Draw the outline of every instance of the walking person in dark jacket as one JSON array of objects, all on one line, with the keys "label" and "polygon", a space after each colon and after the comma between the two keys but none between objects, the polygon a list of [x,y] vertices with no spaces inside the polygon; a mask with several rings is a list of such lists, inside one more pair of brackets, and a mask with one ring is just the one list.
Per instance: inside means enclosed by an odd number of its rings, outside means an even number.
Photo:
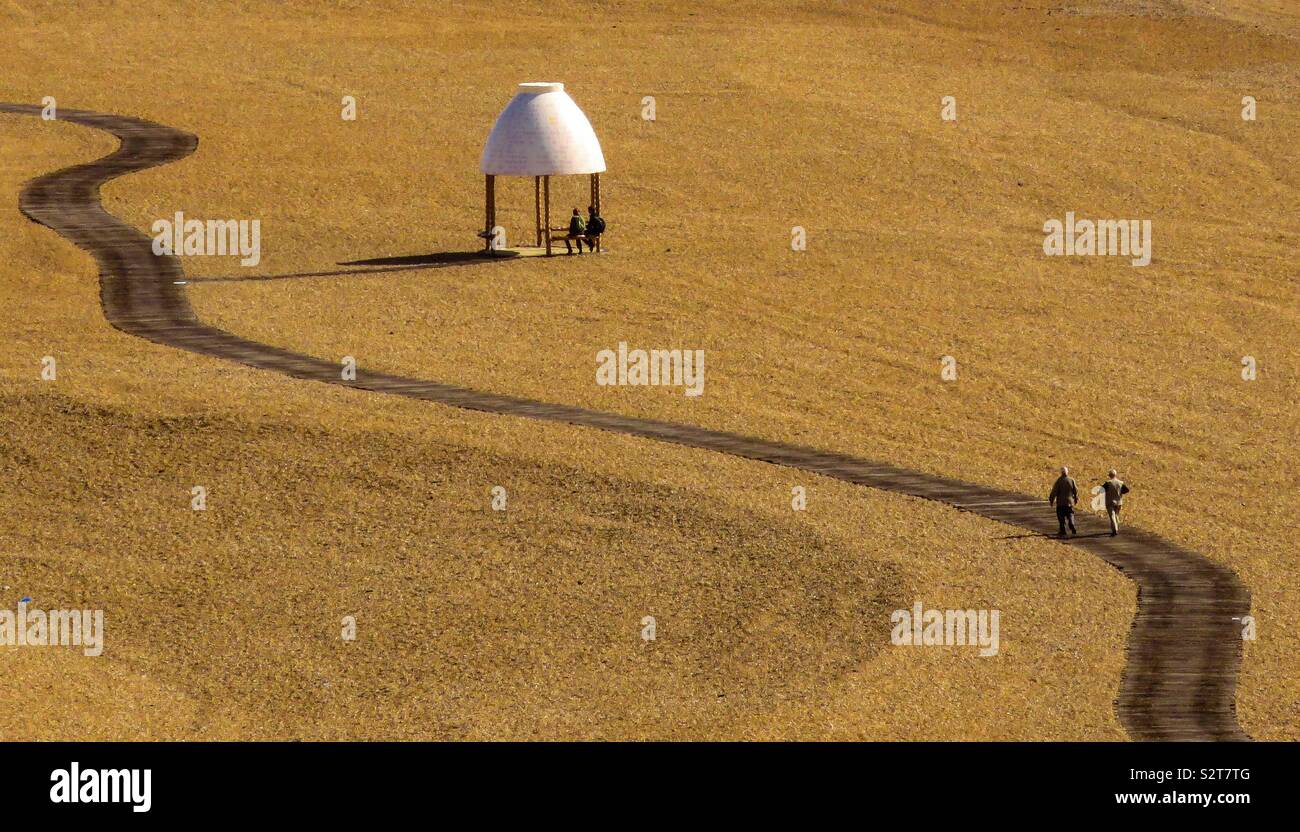
[{"label": "walking person in dark jacket", "polygon": [[1059,536],[1065,538],[1067,523],[1071,534],[1078,534],[1073,520],[1074,514],[1074,507],[1078,500],[1078,491],[1076,481],[1069,476],[1069,471],[1067,467],[1062,467],[1060,475],[1054,484],[1049,495],[1049,505],[1055,505],[1059,528]]},{"label": "walking person in dark jacket", "polygon": [[1130,491],[1129,487],[1122,481],[1118,477],[1115,469],[1111,469],[1108,473],[1108,479],[1101,484],[1105,498],[1105,504],[1111,527],[1111,535],[1116,536],[1119,532],[1119,517],[1122,506],[1123,496]]}]

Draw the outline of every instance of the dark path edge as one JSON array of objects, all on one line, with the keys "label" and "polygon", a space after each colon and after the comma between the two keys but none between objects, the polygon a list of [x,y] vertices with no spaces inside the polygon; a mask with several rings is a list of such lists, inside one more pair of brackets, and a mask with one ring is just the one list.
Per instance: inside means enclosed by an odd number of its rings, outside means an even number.
[{"label": "dark path edge", "polygon": [[[801,470],[865,486],[931,500],[1036,533],[1054,534],[1055,520],[1043,499],[909,470],[846,455],[681,424],[639,418],[483,392],[440,383],[358,369],[356,381],[344,381],[337,363],[245,339],[201,322],[193,312],[181,283],[185,278],[177,257],[153,255],[151,238],[106,212],[99,201],[99,186],[113,178],[176,161],[193,153],[199,141],[194,135],[138,118],[62,109],[57,119],[112,133],[122,144],[109,156],[42,175],[26,184],[20,196],[20,210],[30,219],[55,231],[92,255],[100,266],[101,305],[106,319],[119,330],[153,342],[299,378],[429,401],[471,410],[566,423],[703,449]],[[1102,519],[1086,513],[1080,517],[1080,537],[1067,541],[1117,568],[1138,586],[1138,611],[1126,644],[1126,665],[1116,705],[1118,719],[1131,737],[1138,740],[1246,740],[1235,714],[1236,679],[1241,657],[1241,618],[1249,614],[1251,598],[1232,571],[1208,558],[1141,529],[1127,528],[1120,537],[1090,536],[1108,529]],[[0,103],[0,112],[39,116],[39,106]]]}]

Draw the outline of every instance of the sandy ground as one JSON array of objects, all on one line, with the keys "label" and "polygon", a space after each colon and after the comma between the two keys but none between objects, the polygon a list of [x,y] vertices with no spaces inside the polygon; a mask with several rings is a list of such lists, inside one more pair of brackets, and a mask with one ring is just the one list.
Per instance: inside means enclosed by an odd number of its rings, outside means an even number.
[{"label": "sandy ground", "polygon": [[[1239,700],[1243,726],[1258,738],[1297,738],[1296,577],[1280,495],[1296,492],[1296,295],[1291,270],[1300,113],[1284,96],[1297,79],[1296,14],[1275,3],[970,4],[958,12],[910,2],[864,11],[834,4],[698,6],[693,16],[645,3],[604,19],[527,4],[430,10],[400,4],[287,11],[194,4],[166,34],[140,26],[151,13],[107,10],[59,28],[57,6],[0,8],[23,37],[5,57],[3,97],[146,116],[200,135],[192,158],[109,186],[105,205],[143,228],[179,209],[195,216],[262,218],[265,259],[254,271],[214,257],[186,260],[192,275],[237,277],[327,270],[349,260],[468,249],[482,210],[477,151],[517,80],[562,79],[593,120],[611,166],[602,190],[611,228],[608,256],[344,277],[194,285],[195,308],[232,331],[324,356],[356,355],[364,365],[505,392],[788,439],[1037,494],[1064,460],[1089,484],[1113,464],[1136,485],[1129,519],[1233,566],[1254,595],[1260,640],[1247,644]],[[97,660],[67,652],[0,649],[5,737],[792,737],[1112,739],[1122,735],[1111,711],[1134,602],[1131,584],[1101,564],[950,509],[800,477],[789,471],[558,426],[539,426],[298,383],[140,343],[103,324],[90,260],[13,210],[0,214],[5,388],[0,569],[8,599],[105,608],[110,649]],[[927,606],[1001,609],[1001,655],[890,647],[888,613],[922,599]],[[111,139],[70,126],[0,116],[0,192],[14,194],[30,176],[111,149]],[[1042,222],[1071,210],[1080,216],[1153,219],[1154,262],[1042,257]],[[595,352],[618,344],[707,350],[706,394],[594,385]],[[516,238],[531,219],[529,184],[513,183],[503,218]],[[488,490],[499,483],[512,495],[505,514],[490,512]],[[790,511],[790,486],[811,488],[809,512]],[[358,96],[359,121],[338,119],[342,93]],[[208,485],[210,509],[189,511],[191,485]],[[42,355],[59,357],[59,381],[39,382]],[[358,616],[358,641],[339,639],[339,618]],[[1241,96],[1259,99],[1258,121],[1240,120]],[[958,381],[940,381],[941,356],[958,359]],[[941,96],[957,97],[957,122],[939,119]],[[1259,380],[1241,380],[1241,356],[1257,357]],[[789,250],[794,225],[808,229],[808,251]],[[643,615],[658,619],[656,642],[638,637]],[[557,184],[557,201],[583,199],[574,182]],[[640,118],[644,95],[656,96],[657,121]]]}]

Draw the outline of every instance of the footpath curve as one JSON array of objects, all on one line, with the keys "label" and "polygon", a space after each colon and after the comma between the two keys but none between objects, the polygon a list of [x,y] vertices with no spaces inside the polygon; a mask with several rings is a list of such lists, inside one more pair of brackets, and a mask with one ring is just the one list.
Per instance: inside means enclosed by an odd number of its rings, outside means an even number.
[{"label": "footpath curve", "polygon": [[[1055,518],[1043,499],[913,471],[852,456],[677,423],[638,418],[496,394],[441,383],[359,369],[353,382],[342,380],[339,364],[243,338],[199,321],[186,298],[183,271],[177,257],[153,255],[152,239],[106,212],[99,199],[99,188],[110,179],[180,160],[195,151],[199,140],[192,134],[133,117],[60,109],[57,119],[114,134],[122,145],[107,157],[40,176],[26,184],[20,196],[20,211],[90,253],[99,264],[102,312],[114,328],[152,342],[303,379],[419,399],[471,410],[579,425],[771,463],[882,490],[932,500],[1035,533],[1055,534]],[[1250,595],[1228,568],[1152,533],[1131,527],[1112,539],[1103,519],[1087,513],[1078,518],[1080,536],[1063,541],[1113,565],[1138,586],[1138,611],[1126,644],[1126,664],[1115,710],[1122,725],[1135,740],[1249,740],[1237,723],[1234,698],[1241,653],[1241,618],[1250,613]],[[40,106],[0,103],[0,112],[39,116]]]}]

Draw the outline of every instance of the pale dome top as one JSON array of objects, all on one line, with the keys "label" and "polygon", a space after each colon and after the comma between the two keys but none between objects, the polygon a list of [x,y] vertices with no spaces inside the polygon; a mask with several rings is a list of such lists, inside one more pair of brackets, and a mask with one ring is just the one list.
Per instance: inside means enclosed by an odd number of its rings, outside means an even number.
[{"label": "pale dome top", "polygon": [[520,84],[516,94],[499,116],[487,140],[481,157],[480,168],[483,174],[530,176],[602,173],[606,169],[602,150],[588,119],[565,91],[562,83],[529,82]]}]

